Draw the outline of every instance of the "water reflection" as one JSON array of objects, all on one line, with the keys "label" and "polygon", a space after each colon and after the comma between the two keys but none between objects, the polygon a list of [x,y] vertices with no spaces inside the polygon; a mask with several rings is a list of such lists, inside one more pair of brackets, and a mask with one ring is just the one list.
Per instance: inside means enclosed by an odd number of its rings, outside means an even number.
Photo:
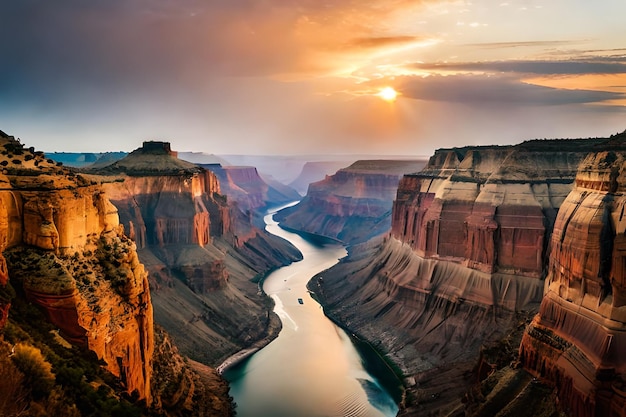
[{"label": "water reflection", "polygon": [[360,356],[345,333],[324,316],[322,309],[307,293],[306,284],[313,275],[334,265],[346,252],[342,245],[307,241],[298,235],[279,228],[270,215],[265,218],[268,231],[291,241],[305,255],[302,261],[277,270],[267,277],[263,289],[275,300],[275,311],[281,318],[283,329],[278,338],[266,347],[243,362],[227,371],[224,376],[231,382],[231,393],[237,404],[237,415],[243,417],[381,416],[396,416],[397,408],[390,396],[384,391],[375,379],[364,370]]}]

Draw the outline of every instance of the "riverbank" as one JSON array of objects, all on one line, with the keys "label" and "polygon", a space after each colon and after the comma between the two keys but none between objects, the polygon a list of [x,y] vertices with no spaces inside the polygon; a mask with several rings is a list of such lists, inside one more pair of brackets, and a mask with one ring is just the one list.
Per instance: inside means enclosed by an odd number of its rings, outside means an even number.
[{"label": "riverbank", "polygon": [[275,313],[271,312],[270,315],[270,319],[267,332],[267,336],[262,339],[255,342],[249,347],[239,351],[225,359],[216,369],[217,373],[221,375],[230,368],[240,363],[269,344],[277,338],[282,328],[282,323],[279,317]]}]

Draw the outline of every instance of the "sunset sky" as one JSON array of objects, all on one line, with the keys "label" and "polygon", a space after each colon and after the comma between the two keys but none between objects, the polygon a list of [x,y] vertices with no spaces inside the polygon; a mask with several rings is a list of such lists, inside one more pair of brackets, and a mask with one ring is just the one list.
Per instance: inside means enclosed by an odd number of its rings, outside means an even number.
[{"label": "sunset sky", "polygon": [[[0,5],[0,129],[43,151],[131,151],[145,140],[170,140],[173,149],[221,154],[311,154],[334,153],[429,155],[435,148],[479,144],[506,144],[534,138],[606,136],[626,130],[626,0],[485,0],[463,1],[421,0],[203,0],[1,0]],[[378,94],[383,87],[392,87],[399,93],[394,101],[386,101]]]}]

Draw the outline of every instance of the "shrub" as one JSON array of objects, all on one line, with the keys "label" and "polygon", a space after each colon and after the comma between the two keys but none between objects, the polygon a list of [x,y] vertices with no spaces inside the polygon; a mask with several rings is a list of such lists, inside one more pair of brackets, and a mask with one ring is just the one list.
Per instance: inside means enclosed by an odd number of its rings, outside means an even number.
[{"label": "shrub", "polygon": [[16,366],[24,375],[25,385],[31,387],[33,397],[37,399],[47,396],[50,392],[54,384],[55,378],[51,370],[52,366],[43,356],[40,349],[30,345],[20,343],[15,346],[12,358]]},{"label": "shrub", "polygon": [[0,415],[4,416],[17,415],[25,410],[27,406],[27,391],[24,386],[24,376],[10,360],[8,356],[10,346],[0,341]]}]

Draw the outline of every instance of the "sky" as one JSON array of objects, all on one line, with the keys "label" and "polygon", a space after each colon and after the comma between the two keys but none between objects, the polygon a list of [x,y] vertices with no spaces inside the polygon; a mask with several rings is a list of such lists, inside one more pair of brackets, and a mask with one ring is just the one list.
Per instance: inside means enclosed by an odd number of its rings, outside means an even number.
[{"label": "sky", "polygon": [[[222,154],[329,154],[430,155],[436,148],[471,145],[510,144],[529,139],[608,136],[626,130],[626,0],[456,0],[89,0],[1,0],[0,9],[0,129],[38,150],[76,152],[132,151],[146,140],[170,141],[174,150]],[[380,90],[389,86],[399,93],[394,101],[381,98]]]}]

